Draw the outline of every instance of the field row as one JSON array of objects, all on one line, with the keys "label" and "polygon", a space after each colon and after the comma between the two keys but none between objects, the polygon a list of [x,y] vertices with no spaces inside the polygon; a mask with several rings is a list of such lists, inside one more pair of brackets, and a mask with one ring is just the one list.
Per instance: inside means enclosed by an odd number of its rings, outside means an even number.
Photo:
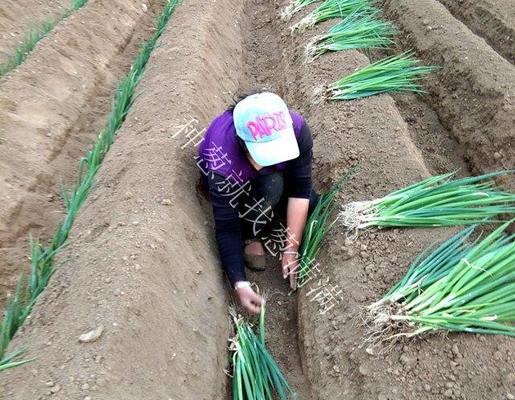
[{"label": "field row", "polygon": [[[95,2],[86,6],[78,14],[63,21],[57,30],[39,44],[37,50],[17,69],[0,81],[0,118],[2,122],[0,148],[0,199],[3,205],[0,211],[0,301],[4,299],[7,292],[11,290],[22,266],[26,263],[29,230],[35,238],[50,238],[61,216],[62,205],[59,200],[61,183],[68,187],[75,183],[77,176],[76,170],[79,160],[105,123],[115,88],[120,78],[127,71],[141,41],[148,36],[147,31],[153,24],[153,9],[145,12],[137,2],[114,1],[110,2]],[[117,14],[123,15],[119,24],[105,23]]]},{"label": "field row", "polygon": [[[353,166],[360,166],[354,178],[345,185],[337,200],[342,203],[379,197],[430,175],[430,160],[413,140],[413,134],[392,96],[384,95],[351,101],[314,101],[315,90],[371,63],[359,50],[332,52],[305,64],[305,45],[316,35],[324,33],[335,23],[330,20],[293,37],[287,25],[276,17],[284,5],[251,0],[239,3],[224,0],[208,3],[192,0],[181,5],[154,52],[118,138],[99,171],[96,183],[71,233],[70,244],[56,260],[67,264],[56,272],[49,290],[38,299],[34,312],[10,348],[28,345],[32,366],[8,371],[0,389],[13,400],[51,396],[66,399],[100,398],[111,399],[220,399],[228,397],[227,360],[228,321],[226,291],[213,239],[210,211],[196,189],[199,174],[193,158],[196,150],[190,136],[176,134],[193,117],[197,122],[197,133],[230,103],[234,94],[262,85],[280,94],[291,107],[304,115],[314,133],[314,175],[317,188],[324,191]],[[356,316],[404,274],[408,265],[422,249],[455,233],[453,228],[426,230],[393,230],[363,233],[355,243],[335,233],[318,259],[323,275],[298,292],[298,330],[302,367],[297,366],[297,326],[283,310],[292,310],[291,298],[272,271],[266,271],[274,296],[281,292],[285,300],[270,302],[273,339],[268,343],[286,371],[301,388],[299,400],[347,398],[358,399],[460,398],[470,400],[505,396],[514,377],[506,367],[515,363],[508,338],[455,335],[394,345],[394,352],[380,353],[363,345],[365,329]],[[429,92],[424,101],[436,112],[476,172],[509,167],[513,156],[513,66],[456,19],[436,0],[414,5],[404,0],[381,1],[386,17],[395,22],[402,32],[399,52],[412,47],[425,64],[441,67],[426,81]],[[45,82],[65,70],[64,92],[51,85],[43,86],[55,101],[46,107],[42,97],[23,113],[30,95],[15,101],[4,117],[30,146],[14,135],[6,137],[16,156],[5,162],[6,179],[0,182],[13,196],[5,199],[11,207],[0,219],[21,224],[16,237],[8,223],[0,228],[8,252],[42,214],[35,205],[31,215],[22,215],[29,193],[40,201],[56,183],[57,168],[47,161],[58,158],[87,99],[94,98],[98,62],[106,75],[110,65],[109,54],[116,53],[145,14],[137,3],[96,3],[95,7],[106,7],[105,12],[94,14],[93,3],[81,10],[89,24],[98,23],[99,38],[89,30],[69,29],[91,39],[91,54],[80,51],[62,59],[63,41],[57,31],[51,54],[59,61],[49,64]],[[321,314],[320,304],[308,295],[321,282],[342,292],[344,299],[328,314]],[[116,11],[108,7],[123,7],[129,23],[118,33],[105,23]],[[19,76],[31,81],[31,57],[4,85]],[[95,329],[102,336],[96,341],[81,344],[77,338]],[[30,179],[33,174],[46,184],[41,193]],[[73,60],[84,59],[85,68],[77,69]],[[433,151],[449,154],[449,148],[437,148]],[[43,41],[37,57],[46,53]],[[444,165],[457,167],[451,158]],[[63,25],[76,23],[71,17]],[[86,87],[74,80],[78,75]],[[17,162],[18,157],[33,170]],[[282,50],[271,55],[270,48]]]}]

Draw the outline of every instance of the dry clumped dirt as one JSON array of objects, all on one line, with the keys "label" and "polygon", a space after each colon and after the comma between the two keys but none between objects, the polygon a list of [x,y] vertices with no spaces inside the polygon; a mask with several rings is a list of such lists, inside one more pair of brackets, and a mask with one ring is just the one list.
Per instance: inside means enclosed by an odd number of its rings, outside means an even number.
[{"label": "dry clumped dirt", "polygon": [[[310,64],[304,63],[303,48],[308,39],[332,26],[334,20],[294,37],[277,15],[287,1],[202,2],[190,0],[178,7],[153,56],[138,89],[138,96],[100,172],[95,189],[80,213],[68,247],[59,260],[66,261],[36,305],[31,317],[12,342],[11,350],[25,344],[34,362],[2,374],[0,394],[5,399],[229,399],[229,381],[223,370],[228,367],[226,340],[230,334],[228,288],[222,276],[215,245],[209,202],[197,191],[198,173],[193,158],[195,146],[185,144],[187,139],[173,134],[188,118],[196,117],[200,128],[225,108],[235,94],[262,86],[278,92],[291,107],[305,116],[314,134],[314,175],[318,192],[326,191],[349,167],[359,167],[338,197],[340,202],[374,198],[431,174],[461,168],[461,174],[513,166],[513,65],[478,36],[482,32],[459,21],[438,2],[417,3],[384,1],[387,13],[402,29],[400,50],[412,45],[426,64],[441,63],[443,69],[428,80],[429,93],[426,97],[386,95],[350,102],[312,102],[314,90],[368,63],[366,55],[353,51],[327,55]],[[281,280],[277,261],[271,258],[268,272],[250,275],[268,294],[268,345],[298,393],[299,400],[513,399],[515,395],[515,345],[511,338],[461,334],[435,335],[395,344],[389,351],[365,346],[366,331],[358,315],[403,275],[412,258],[427,246],[450,236],[455,229],[371,231],[351,243],[337,226],[318,259],[323,273],[295,294],[290,294],[286,282]],[[124,12],[132,18],[123,39],[105,36],[106,45],[95,49],[110,58],[115,51],[119,74],[135,54],[119,50],[119,43],[153,21],[134,3],[97,3],[87,4],[82,19],[86,25],[96,23],[92,7],[107,7],[99,23]],[[343,299],[325,315],[309,293],[322,283],[341,289]],[[62,162],[58,168],[28,157],[34,150],[26,150],[27,167],[40,163],[49,175],[65,174],[69,164]],[[102,91],[104,107],[116,73],[87,95],[78,93],[79,102]],[[88,121],[98,129],[106,113],[87,109]],[[86,34],[71,21],[60,33],[63,37]],[[102,326],[100,336],[87,344],[79,341],[80,336]],[[479,65],[474,50],[492,63],[492,74]],[[438,32],[427,31],[428,23],[438,17]],[[18,221],[28,227],[35,215],[27,214]],[[44,195],[55,188],[55,180],[49,180]],[[83,114],[75,110],[68,119],[73,122]],[[33,60],[45,55],[43,42]],[[18,242],[10,242],[13,249],[24,255]],[[75,129],[68,140],[82,140]],[[79,51],[70,55],[71,62],[82,56]],[[494,149],[501,157],[486,157]],[[155,3],[152,16],[161,8]],[[457,96],[447,92],[454,86]]]}]

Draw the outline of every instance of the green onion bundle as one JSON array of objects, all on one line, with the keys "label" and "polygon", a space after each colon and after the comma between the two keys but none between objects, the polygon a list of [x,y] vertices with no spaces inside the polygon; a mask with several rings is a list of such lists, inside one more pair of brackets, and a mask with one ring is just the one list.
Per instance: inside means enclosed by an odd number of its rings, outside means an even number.
[{"label": "green onion bundle", "polygon": [[291,27],[292,33],[296,31],[302,31],[313,26],[318,23],[335,18],[343,18],[359,10],[364,13],[367,12],[376,12],[377,9],[370,6],[370,0],[325,0],[322,4]]},{"label": "green onion bundle", "polygon": [[289,20],[296,13],[306,7],[321,0],[293,0],[291,3],[282,10],[280,15],[283,20]]},{"label": "green onion bundle", "polygon": [[310,279],[312,267],[316,262],[316,258],[321,247],[324,239],[331,230],[336,220],[329,223],[329,219],[335,209],[336,205],[334,202],[335,197],[340,190],[342,186],[354,172],[353,168],[347,173],[332,187],[328,193],[321,195],[316,206],[312,212],[306,223],[299,253],[299,268],[297,272],[297,287],[301,287]]},{"label": "green onion bundle", "polygon": [[[382,198],[370,201],[363,201],[350,203],[343,206],[338,219],[347,230],[357,232],[361,229],[373,226],[382,227],[422,227],[455,226],[479,223],[488,219],[491,222],[503,222],[501,214],[515,214],[515,194],[504,192],[496,189],[492,178],[513,173],[515,170],[494,172],[480,176],[457,179],[453,179],[455,172],[430,177],[422,181],[394,192]],[[499,219],[490,219],[495,217]]]},{"label": "green onion bundle", "polygon": [[280,400],[295,399],[296,397],[279,367],[268,350],[265,343],[265,305],[261,309],[258,336],[254,331],[251,325],[233,312],[233,318],[236,329],[236,335],[231,341],[230,349],[233,353],[232,360],[233,367],[232,386],[232,400],[275,400],[274,393]]},{"label": "green onion bundle", "polygon": [[377,19],[377,12],[373,13],[363,13],[358,11],[351,14],[342,21],[334,26],[325,34],[314,38],[306,47],[306,56],[308,61],[312,61],[326,52],[365,48],[384,48],[394,43],[392,37],[398,32],[392,23]]},{"label": "green onion bundle", "polygon": [[469,227],[446,241],[432,252],[426,251],[413,262],[405,276],[379,301],[369,306],[366,322],[370,330],[369,341],[375,343],[404,336],[409,337],[440,330],[515,336],[515,234],[504,233],[511,222],[507,222],[499,227],[484,239],[471,242],[468,240],[475,227]]},{"label": "green onion bundle", "polygon": [[413,52],[406,52],[399,55],[389,57],[369,65],[333,83],[327,90],[328,97],[332,100],[352,100],[389,92],[407,92],[424,93],[420,85],[420,81],[423,76],[433,71],[436,68],[432,66],[416,66],[420,62],[413,58]]}]

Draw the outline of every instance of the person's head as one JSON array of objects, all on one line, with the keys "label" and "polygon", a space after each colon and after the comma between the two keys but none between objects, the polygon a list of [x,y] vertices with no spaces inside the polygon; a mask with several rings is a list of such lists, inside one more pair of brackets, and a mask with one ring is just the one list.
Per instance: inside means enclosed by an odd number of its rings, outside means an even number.
[{"label": "person's head", "polygon": [[299,150],[290,113],[284,101],[276,94],[269,92],[258,92],[240,98],[231,109],[238,139],[243,148],[257,164],[263,167],[273,165],[293,159],[299,156]]}]

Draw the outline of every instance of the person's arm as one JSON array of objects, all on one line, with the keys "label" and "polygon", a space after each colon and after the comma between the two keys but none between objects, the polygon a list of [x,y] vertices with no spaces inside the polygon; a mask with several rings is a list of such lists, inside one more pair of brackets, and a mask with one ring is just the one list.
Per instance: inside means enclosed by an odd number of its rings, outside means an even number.
[{"label": "person's arm", "polygon": [[283,252],[282,259],[282,272],[285,279],[289,277],[291,288],[295,290],[297,274],[299,266],[298,253],[299,248],[303,235],[308,215],[309,205],[312,188],[312,159],[313,155],[312,151],[313,143],[311,132],[308,125],[305,121],[301,129],[299,144],[299,148],[300,152],[299,157],[291,161],[288,166],[287,183],[287,193],[288,197],[286,222],[288,230],[288,238],[287,249]]},{"label": "person's arm", "polygon": [[290,286],[294,290],[296,287],[296,279],[299,266],[298,263],[298,253],[300,242],[302,238],[308,214],[309,204],[309,199],[301,198],[289,198],[287,206],[287,226],[289,231],[287,247],[282,256],[282,268],[283,278],[285,279],[289,276]]},{"label": "person's arm", "polygon": [[218,174],[214,174],[208,178],[210,198],[212,203],[215,225],[215,234],[218,248],[223,268],[232,286],[236,291],[239,300],[241,304],[248,312],[255,313],[259,313],[263,299],[253,291],[246,277],[243,258],[243,246],[241,236],[241,228],[237,210],[231,206],[230,201],[231,197],[226,195],[219,190],[226,178]]}]

